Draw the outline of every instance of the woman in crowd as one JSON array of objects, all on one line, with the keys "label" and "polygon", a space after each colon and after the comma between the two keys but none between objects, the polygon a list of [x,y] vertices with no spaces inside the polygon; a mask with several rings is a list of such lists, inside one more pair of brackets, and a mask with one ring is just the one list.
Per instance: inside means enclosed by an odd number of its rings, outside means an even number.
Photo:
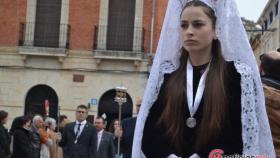
[{"label": "woman in crowd", "polygon": [[116,150],[115,150],[117,153],[118,143],[118,137],[120,137],[119,131],[121,130],[117,130],[115,129],[120,128],[120,124],[118,119],[114,119],[111,123],[109,127],[109,132],[111,132],[113,134],[114,138],[114,145]]}]

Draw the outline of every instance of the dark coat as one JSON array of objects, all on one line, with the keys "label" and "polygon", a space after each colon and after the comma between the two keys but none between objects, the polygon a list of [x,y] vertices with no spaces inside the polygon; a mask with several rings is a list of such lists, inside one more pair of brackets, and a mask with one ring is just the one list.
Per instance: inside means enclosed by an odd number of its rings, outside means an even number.
[{"label": "dark coat", "polygon": [[97,135],[95,127],[88,123],[86,123],[83,130],[80,135],[76,144],[75,143],[75,131],[74,133],[75,121],[71,123],[67,124],[64,130],[64,132],[62,136],[62,139],[59,144],[63,149],[64,158],[96,158],[97,140]]},{"label": "dark coat", "polygon": [[13,137],[13,151],[12,158],[34,158],[34,157],[33,153],[32,148],[33,150],[31,141],[32,137],[31,132],[23,128],[21,128],[16,130],[15,131]]},{"label": "dark coat", "polygon": [[133,139],[135,129],[136,121],[137,118],[135,117],[131,118],[123,119],[122,124],[123,133],[121,141],[121,146],[123,157],[124,158],[131,158],[132,151]]},{"label": "dark coat", "polygon": [[3,158],[9,155],[10,153],[10,135],[9,135],[7,130],[1,123],[0,126],[0,158]]}]

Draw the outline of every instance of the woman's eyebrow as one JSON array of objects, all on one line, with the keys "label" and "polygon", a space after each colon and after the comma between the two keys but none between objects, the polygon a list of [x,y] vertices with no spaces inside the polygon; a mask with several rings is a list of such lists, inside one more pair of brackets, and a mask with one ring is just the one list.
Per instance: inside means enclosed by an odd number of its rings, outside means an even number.
[{"label": "woman's eyebrow", "polygon": [[[207,22],[204,20],[199,19],[191,21],[192,22]],[[181,23],[188,23],[190,21],[186,20],[180,20]]]}]

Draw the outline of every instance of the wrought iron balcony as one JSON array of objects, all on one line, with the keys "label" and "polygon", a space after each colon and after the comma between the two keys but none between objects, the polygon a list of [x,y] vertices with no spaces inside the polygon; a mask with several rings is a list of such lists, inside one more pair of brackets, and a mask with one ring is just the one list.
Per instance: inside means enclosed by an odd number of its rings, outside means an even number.
[{"label": "wrought iron balcony", "polygon": [[61,53],[65,53],[65,49],[69,48],[69,44],[70,26],[67,24],[51,24],[53,23],[41,25],[36,23],[28,22],[26,23],[21,23],[20,26],[19,41],[18,43],[20,47],[21,45],[20,49],[26,52],[26,50],[36,53],[44,52]]},{"label": "wrought iron balcony", "polygon": [[94,36],[93,53],[95,57],[102,57],[115,58],[113,57],[122,58],[138,58],[143,59],[144,57],[144,42],[145,32],[144,28],[130,27],[125,27],[113,28],[109,26],[102,26],[98,25],[100,26],[95,26],[94,31]]}]

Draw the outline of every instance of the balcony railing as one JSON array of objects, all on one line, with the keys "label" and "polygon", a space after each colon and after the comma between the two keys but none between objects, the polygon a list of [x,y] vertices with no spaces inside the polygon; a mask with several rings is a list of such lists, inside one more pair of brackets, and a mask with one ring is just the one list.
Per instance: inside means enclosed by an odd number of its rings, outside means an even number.
[{"label": "balcony railing", "polygon": [[94,42],[93,44],[94,56],[101,56],[116,57],[120,57],[143,58],[144,46],[144,42],[145,32],[144,28],[136,28],[138,27],[130,28],[115,28],[111,29],[106,26],[100,26],[100,25],[94,27]]},{"label": "balcony railing", "polygon": [[142,59],[146,58],[145,55],[145,53],[141,52],[137,52],[121,51],[105,50],[95,50],[93,53],[93,54],[95,57],[99,57],[114,58],[114,57],[119,58],[129,58],[133,59],[137,58],[138,59]]},{"label": "balcony railing", "polygon": [[36,47],[57,48],[65,48],[63,49],[69,48],[69,47],[70,25],[66,24],[57,24],[59,25],[54,27],[56,27],[56,31],[54,34],[52,27],[45,26],[38,28],[37,29],[35,23],[29,22],[26,23],[22,23],[20,24],[19,37],[19,43],[18,41],[19,46],[28,47]]}]

